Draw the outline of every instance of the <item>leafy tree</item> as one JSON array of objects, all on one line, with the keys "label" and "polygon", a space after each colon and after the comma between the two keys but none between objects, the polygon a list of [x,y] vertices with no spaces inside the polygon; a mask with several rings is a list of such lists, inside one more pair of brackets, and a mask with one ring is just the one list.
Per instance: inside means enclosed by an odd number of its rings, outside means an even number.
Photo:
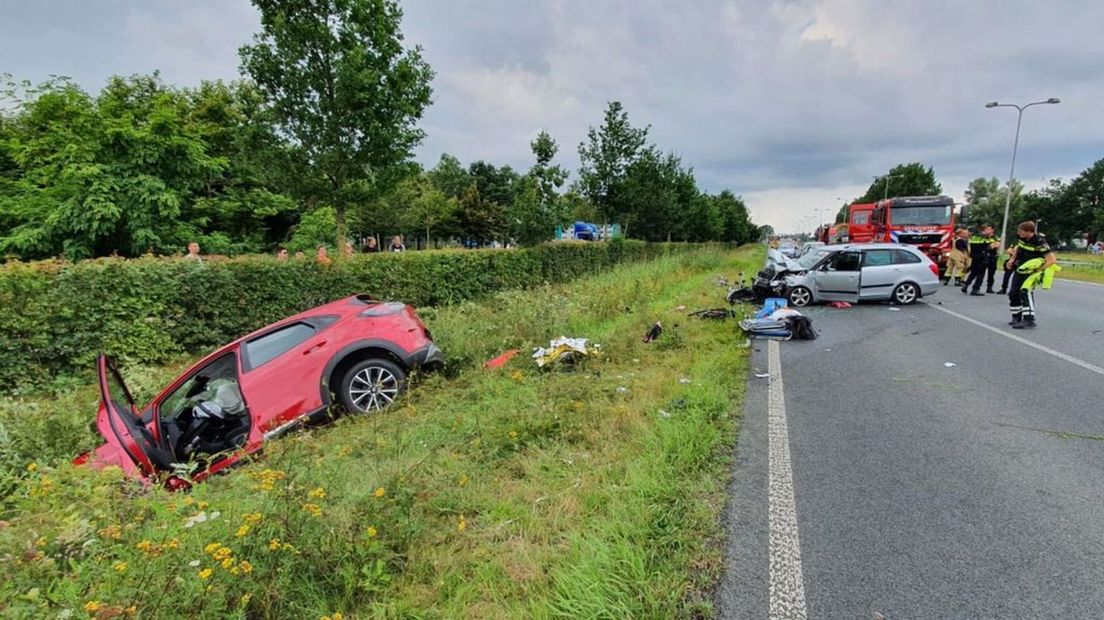
[{"label": "leafy tree", "polygon": [[402,11],[393,0],[252,0],[261,13],[262,32],[254,36],[254,44],[241,47],[242,69],[255,81],[268,104],[277,125],[290,144],[288,170],[306,181],[297,189],[314,203],[333,205],[339,243],[346,234],[345,214],[350,205],[364,200],[380,171],[408,159],[425,134],[414,125],[430,102],[432,71],[422,57],[420,47],[404,49],[400,26]]},{"label": "leafy tree", "polygon": [[752,222],[746,206],[742,199],[736,196],[728,190],[724,190],[719,194],[710,198],[716,205],[723,222],[722,232],[719,238],[725,241],[740,243],[750,243],[756,241],[758,236],[758,231]]},{"label": "leafy tree", "polygon": [[[1044,216],[1044,225],[1055,231],[1059,239],[1070,240],[1080,233],[1088,233],[1090,241],[1094,241],[1104,234],[1104,159],[1100,159],[1069,183],[1068,187],[1061,192],[1062,202],[1053,206]],[[1050,190],[1060,189],[1053,181]]]},{"label": "leafy tree", "polygon": [[[966,208],[960,223],[970,227],[975,227],[989,223],[995,227],[997,236],[1001,235],[1000,228],[1003,224],[1005,203],[1008,195],[1006,186],[994,177],[986,178],[982,177],[972,180],[965,192]],[[1009,236],[1017,224],[1016,216],[1023,211],[1024,203],[1023,185],[1014,179],[1009,214],[1009,231],[1005,234]]]},{"label": "leafy tree", "polygon": [[304,215],[295,229],[287,247],[290,252],[296,252],[301,251],[309,255],[315,251],[319,245],[325,245],[331,252],[335,249],[334,242],[336,238],[336,213],[332,207],[320,207]]},{"label": "leafy tree", "polygon": [[429,179],[437,188],[447,196],[455,198],[459,198],[472,182],[471,176],[456,157],[448,154],[442,154],[437,165],[428,172]]},{"label": "leafy tree", "polygon": [[458,208],[458,200],[448,196],[434,185],[426,175],[419,175],[408,179],[405,183],[410,198],[406,209],[401,215],[404,226],[409,229],[424,231],[427,249],[432,242],[434,230],[439,231],[443,225],[449,222]]},{"label": "leafy tree", "polygon": [[943,187],[937,182],[932,167],[925,168],[922,163],[910,163],[896,165],[886,174],[875,179],[864,195],[853,201],[860,203],[868,203],[882,200],[887,194],[887,182],[888,184],[888,197],[905,196],[916,196],[939,195]]},{"label": "leafy tree", "polygon": [[462,194],[459,200],[456,218],[458,235],[482,245],[494,239],[500,239],[504,237],[507,229],[506,214],[501,205],[496,202],[485,199],[474,182]]},{"label": "leafy tree", "polygon": [[624,180],[629,168],[645,150],[645,145],[650,127],[636,128],[631,125],[627,113],[619,101],[608,102],[603,124],[598,130],[592,127],[588,130],[587,139],[579,145],[580,168],[579,175],[579,185],[581,192],[591,200],[602,217],[608,220],[624,220],[631,208],[629,201],[622,196]]}]

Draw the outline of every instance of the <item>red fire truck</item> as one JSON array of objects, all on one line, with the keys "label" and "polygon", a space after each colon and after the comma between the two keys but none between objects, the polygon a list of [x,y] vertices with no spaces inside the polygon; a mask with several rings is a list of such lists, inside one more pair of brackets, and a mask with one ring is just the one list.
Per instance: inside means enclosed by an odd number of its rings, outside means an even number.
[{"label": "red fire truck", "polygon": [[[952,247],[955,224],[954,200],[946,196],[922,196],[918,197],[900,197],[879,201],[872,210],[870,219],[873,230],[872,242],[894,242],[915,245],[943,269]],[[851,242],[863,242],[852,237]]]}]

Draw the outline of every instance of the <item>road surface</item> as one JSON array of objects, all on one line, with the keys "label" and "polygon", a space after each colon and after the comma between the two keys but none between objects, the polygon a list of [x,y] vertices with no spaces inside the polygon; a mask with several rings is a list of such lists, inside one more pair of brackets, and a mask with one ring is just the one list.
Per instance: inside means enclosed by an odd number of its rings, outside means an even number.
[{"label": "road surface", "polygon": [[1103,286],[1059,280],[1053,290],[1037,294],[1038,329],[1011,331],[1006,296],[968,297],[951,286],[911,307],[863,304],[847,311],[817,307],[806,312],[822,337],[812,342],[757,342],[726,518],[728,568],[716,595],[719,618],[903,619],[908,618],[1104,618],[1104,290]]}]

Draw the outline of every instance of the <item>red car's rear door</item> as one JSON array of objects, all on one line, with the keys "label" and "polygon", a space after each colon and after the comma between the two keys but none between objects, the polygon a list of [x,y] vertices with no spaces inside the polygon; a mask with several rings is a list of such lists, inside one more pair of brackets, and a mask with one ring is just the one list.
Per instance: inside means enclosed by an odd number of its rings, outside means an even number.
[{"label": "red car's rear door", "polygon": [[250,435],[250,443],[263,440],[263,436],[305,414],[314,412],[322,407],[320,386],[322,371],[333,348],[324,329],[328,323],[310,319],[282,326],[241,344],[241,386],[253,416],[254,425]]}]

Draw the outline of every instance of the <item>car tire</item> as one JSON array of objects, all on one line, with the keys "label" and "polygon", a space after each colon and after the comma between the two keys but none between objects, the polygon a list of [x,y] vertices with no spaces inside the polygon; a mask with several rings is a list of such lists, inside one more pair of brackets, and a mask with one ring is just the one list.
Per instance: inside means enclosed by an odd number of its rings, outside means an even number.
[{"label": "car tire", "polygon": [[338,397],[349,412],[369,413],[387,408],[405,391],[407,374],[401,367],[390,360],[379,358],[370,358],[357,363],[344,374],[340,383]]},{"label": "car tire", "polygon": [[894,288],[891,297],[892,302],[899,305],[912,305],[920,296],[920,291],[918,286],[914,283],[906,281]]},{"label": "car tire", "polygon": [[795,307],[804,307],[812,303],[813,299],[810,289],[803,286],[798,286],[790,289],[787,293],[786,297],[789,305]]}]

